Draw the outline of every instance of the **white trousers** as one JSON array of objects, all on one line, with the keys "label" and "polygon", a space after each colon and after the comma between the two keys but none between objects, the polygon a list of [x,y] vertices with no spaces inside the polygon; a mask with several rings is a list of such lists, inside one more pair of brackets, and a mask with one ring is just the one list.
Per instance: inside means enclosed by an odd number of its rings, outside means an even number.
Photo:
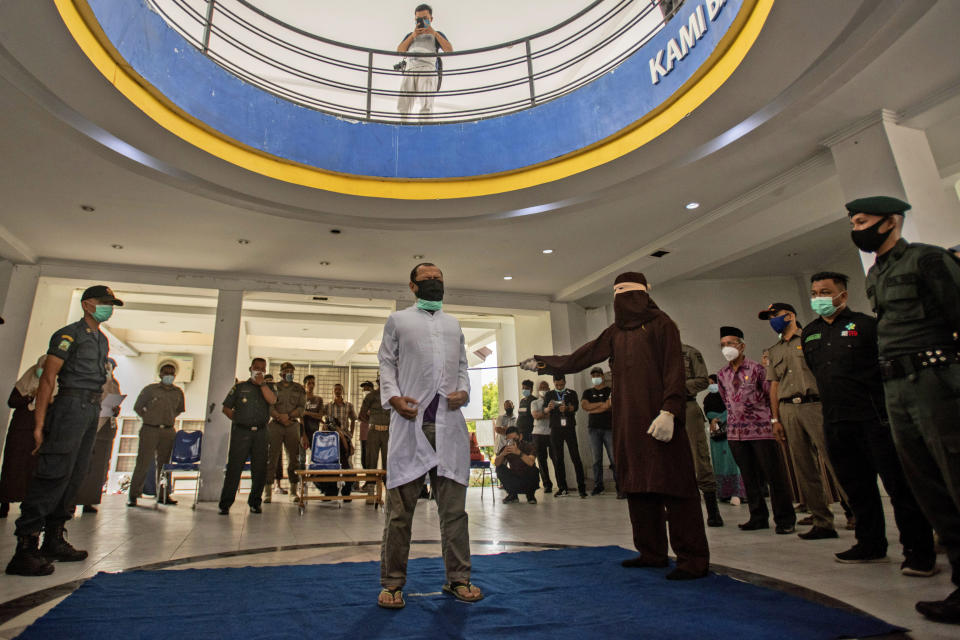
[{"label": "white trousers", "polygon": [[433,111],[434,94],[438,87],[438,75],[434,69],[419,71],[409,70],[404,74],[400,89],[401,93],[398,99],[398,110],[405,121],[413,111],[415,102],[418,98],[422,103],[420,114],[429,114]]}]

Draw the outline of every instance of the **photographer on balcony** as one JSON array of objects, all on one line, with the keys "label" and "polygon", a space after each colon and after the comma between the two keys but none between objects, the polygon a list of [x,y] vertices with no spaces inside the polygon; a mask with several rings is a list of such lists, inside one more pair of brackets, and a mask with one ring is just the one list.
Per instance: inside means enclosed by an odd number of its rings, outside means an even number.
[{"label": "photographer on balcony", "polygon": [[[430,114],[433,108],[434,93],[438,91],[442,65],[440,58],[432,56],[412,56],[403,60],[395,68],[404,72],[398,102],[398,110],[405,121],[414,108],[414,103],[418,97],[422,100],[421,115]],[[398,53],[421,53],[452,52],[453,48],[446,36],[432,27],[433,18],[432,9],[428,4],[419,4],[415,10],[415,30],[407,34],[397,48]]]}]

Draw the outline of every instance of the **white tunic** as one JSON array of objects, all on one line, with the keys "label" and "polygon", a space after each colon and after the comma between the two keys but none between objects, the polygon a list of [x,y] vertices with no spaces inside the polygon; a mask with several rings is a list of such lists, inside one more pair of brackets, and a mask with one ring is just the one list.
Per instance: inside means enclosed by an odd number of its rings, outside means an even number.
[{"label": "white tunic", "polygon": [[[457,320],[441,311],[431,313],[413,306],[393,313],[387,319],[378,356],[380,368],[381,400],[385,409],[392,409],[389,399],[400,395],[416,399],[418,411],[415,420],[407,420],[396,411],[391,411],[389,452],[387,458],[387,488],[392,489],[421,477],[435,466],[440,476],[446,477],[466,486],[469,480],[470,438],[461,410],[449,411],[446,396],[457,391],[470,392],[464,336]],[[441,397],[436,414],[436,451],[429,443],[422,430],[424,412],[438,393]]]}]

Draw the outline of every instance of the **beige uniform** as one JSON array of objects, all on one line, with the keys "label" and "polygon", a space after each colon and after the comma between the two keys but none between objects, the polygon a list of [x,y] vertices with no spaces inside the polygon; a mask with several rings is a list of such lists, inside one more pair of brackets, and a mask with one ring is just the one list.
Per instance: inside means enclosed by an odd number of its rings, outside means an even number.
[{"label": "beige uniform", "polygon": [[684,344],[681,348],[685,369],[686,402],[685,411],[686,429],[694,463],[698,487],[702,493],[716,493],[716,483],[705,428],[705,418],[696,399],[697,394],[709,386],[708,372],[702,355],[696,348]]},{"label": "beige uniform", "polygon": [[176,419],[185,409],[183,392],[178,386],[155,383],[143,388],[134,405],[134,410],[140,417],[143,423],[140,431],[137,457],[128,496],[131,501],[139,497],[142,491],[146,475],[153,460],[156,464],[155,473],[158,487],[160,474],[164,464],[169,463],[173,448],[175,436],[174,424]]},{"label": "beige uniform", "polygon": [[[273,490],[273,483],[284,449],[287,455],[287,473],[292,493],[299,479],[296,473],[299,464],[300,446],[300,425],[299,420],[303,415],[306,404],[306,392],[303,386],[295,382],[280,381],[276,386],[277,403],[270,408],[272,418],[268,425],[267,483],[263,492],[268,502]],[[275,418],[280,414],[287,414],[290,418],[289,424],[285,425]]]},{"label": "beige uniform", "polygon": [[801,336],[799,332],[787,341],[781,340],[769,348],[769,363],[766,368],[767,380],[778,382],[779,419],[784,427],[800,493],[813,518],[813,525],[828,529],[833,529],[833,515],[830,509],[820,470],[821,459],[837,484],[827,453],[821,405],[816,381],[803,356]]}]

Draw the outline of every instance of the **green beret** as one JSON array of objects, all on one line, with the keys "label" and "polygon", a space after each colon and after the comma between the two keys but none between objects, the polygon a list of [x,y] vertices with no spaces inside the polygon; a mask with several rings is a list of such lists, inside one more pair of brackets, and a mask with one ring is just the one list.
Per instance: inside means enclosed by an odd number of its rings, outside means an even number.
[{"label": "green beret", "polygon": [[906,211],[911,210],[911,205],[904,201],[897,198],[886,196],[874,196],[854,200],[845,204],[849,217],[859,213],[882,216],[888,216],[896,214],[904,215]]}]

